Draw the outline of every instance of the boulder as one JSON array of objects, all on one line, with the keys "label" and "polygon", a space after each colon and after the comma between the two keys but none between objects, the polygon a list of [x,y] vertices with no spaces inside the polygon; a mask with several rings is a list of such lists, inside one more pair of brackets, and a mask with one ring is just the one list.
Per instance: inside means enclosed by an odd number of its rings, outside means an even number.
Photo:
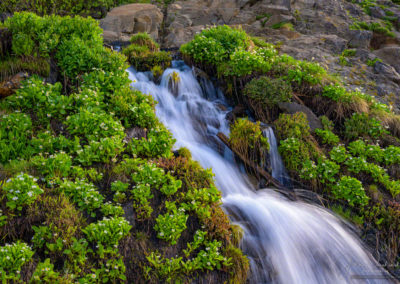
[{"label": "boulder", "polygon": [[377,74],[385,76],[388,79],[396,83],[400,83],[400,74],[396,72],[396,70],[391,66],[382,62],[378,61],[377,61],[374,66],[374,70]]},{"label": "boulder", "polygon": [[307,107],[303,105],[293,102],[280,102],[282,103],[278,103],[278,107],[286,113],[291,114],[293,114],[299,112],[303,112],[306,116],[308,120],[310,128],[313,131],[318,128],[323,128],[323,126],[319,118]]},{"label": "boulder", "polygon": [[148,32],[156,41],[158,38],[160,29],[163,19],[163,15],[161,11],[157,6],[150,4],[129,4],[114,8],[109,12],[105,18],[100,21],[100,26],[104,31],[103,36],[106,43],[119,42],[123,43],[125,42],[129,42],[130,37],[134,34],[141,32]]},{"label": "boulder", "polygon": [[371,45],[370,44],[373,34],[371,31],[365,30],[351,30],[350,29],[349,34],[350,39],[348,43],[350,47],[355,48],[367,48]]},{"label": "boulder", "polygon": [[376,56],[383,60],[385,63],[390,65],[395,68],[397,72],[400,72],[400,46],[396,46],[392,45],[394,46],[387,46],[373,52]]},{"label": "boulder", "polygon": [[369,8],[371,9],[370,10],[371,16],[377,18],[382,19],[386,17],[386,13],[385,12],[381,7],[377,6],[373,6]]}]

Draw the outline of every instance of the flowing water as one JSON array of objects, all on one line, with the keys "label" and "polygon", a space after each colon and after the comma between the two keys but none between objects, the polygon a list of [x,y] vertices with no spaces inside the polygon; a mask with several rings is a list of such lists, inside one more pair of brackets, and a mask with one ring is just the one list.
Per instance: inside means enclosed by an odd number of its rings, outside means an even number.
[{"label": "flowing water", "polygon": [[[199,161],[206,168],[212,168],[217,186],[223,194],[223,207],[229,215],[232,222],[240,224],[245,232],[242,242],[242,248],[250,260],[251,268],[250,283],[388,283],[387,274],[379,267],[359,241],[340,220],[324,209],[301,202],[292,202],[270,189],[256,190],[235,163],[232,153],[217,140],[216,133],[222,132],[229,136],[229,125],[225,118],[229,110],[222,94],[204,79],[200,85],[191,69],[180,62],[174,62],[173,68],[165,70],[159,86],[151,81],[151,73],[137,73],[133,68],[127,69],[134,88],[151,95],[159,102],[156,111],[159,118],[170,130],[176,139],[176,148],[187,147],[191,152],[194,159]],[[271,146],[272,172],[278,178],[286,178],[285,170],[280,159],[272,129],[264,133],[270,140]],[[174,72],[180,76],[172,91],[168,90],[170,79]]]}]

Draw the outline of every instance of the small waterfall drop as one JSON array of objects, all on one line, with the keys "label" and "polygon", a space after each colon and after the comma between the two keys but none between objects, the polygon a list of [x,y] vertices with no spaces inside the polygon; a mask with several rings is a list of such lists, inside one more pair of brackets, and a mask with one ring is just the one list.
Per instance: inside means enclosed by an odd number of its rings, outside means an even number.
[{"label": "small waterfall drop", "polygon": [[[160,85],[155,84],[150,80],[151,74],[136,72],[133,68],[127,69],[132,82],[132,87],[151,95],[159,102],[156,109],[157,116],[170,130],[177,141],[176,148],[187,147],[191,152],[194,159],[199,161],[204,168],[212,168],[217,186],[223,195],[223,206],[232,221],[241,225],[245,232],[241,247],[250,260],[251,270],[250,283],[303,283],[307,284],[318,283],[391,283],[386,272],[379,266],[361,244],[357,237],[347,230],[341,221],[325,209],[302,202],[292,202],[270,189],[256,191],[245,175],[240,172],[229,149],[221,145],[216,136],[219,131],[229,135],[229,125],[225,118],[230,108],[217,90],[210,90],[211,85],[207,86],[207,94],[196,79],[192,69],[180,62],[173,62],[173,68],[164,71]],[[168,89],[168,82],[173,71],[180,75],[178,94],[172,94]],[[272,150],[277,165],[282,164],[279,160],[272,129],[265,133],[273,145]],[[284,176],[284,170],[273,167],[277,178]]]},{"label": "small waterfall drop", "polygon": [[268,127],[263,130],[263,133],[264,137],[268,138],[268,141],[270,146],[269,153],[270,163],[272,171],[272,177],[279,181],[281,184],[286,186],[287,187],[291,187],[291,182],[283,163],[282,159],[278,151],[278,147],[275,135],[273,130],[272,127]]}]

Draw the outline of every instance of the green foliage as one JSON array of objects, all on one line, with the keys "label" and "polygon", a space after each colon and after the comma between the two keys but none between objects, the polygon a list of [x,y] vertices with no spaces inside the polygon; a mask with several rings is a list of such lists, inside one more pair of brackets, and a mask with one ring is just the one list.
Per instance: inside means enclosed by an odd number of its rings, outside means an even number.
[{"label": "green foliage", "polygon": [[137,2],[146,3],[150,3],[149,1],[145,0],[96,0],[88,2],[81,0],[74,1],[68,0],[57,0],[53,1],[39,0],[32,2],[33,1],[15,0],[6,0],[0,4],[0,11],[1,13],[5,12],[12,13],[19,11],[31,11],[37,14],[42,15],[54,14],[71,15],[91,15],[97,17],[105,16],[103,13],[113,7],[128,3],[133,3]]},{"label": "green foliage", "polygon": [[247,84],[243,91],[244,94],[252,100],[254,105],[258,105],[262,108],[266,108],[271,107],[276,105],[280,102],[290,102],[292,95],[292,89],[290,85],[284,80],[280,78],[276,79],[265,76],[255,79],[254,79]]},{"label": "green foliage", "polygon": [[323,144],[336,145],[338,144],[340,140],[338,136],[336,135],[331,131],[330,130],[316,129],[315,132],[316,135],[320,137]]},{"label": "green foliage", "polygon": [[46,16],[42,18],[32,13],[23,12],[25,13],[15,13],[14,16],[7,19],[5,25],[13,33],[13,51],[17,56],[24,55],[32,55],[37,54],[43,57],[49,57],[50,54],[58,50],[59,46],[64,42],[74,38],[83,41],[89,42],[94,46],[101,46],[102,42],[101,36],[102,32],[96,21],[90,18],[84,18],[77,16],[72,18],[55,16]]},{"label": "green foliage", "polygon": [[374,22],[368,23],[360,21],[355,21],[351,26],[350,24],[350,29],[357,30],[368,30],[385,35],[390,37],[394,37],[395,36],[393,32],[390,30],[392,30],[392,26],[388,24],[388,21],[383,24],[379,22]]},{"label": "green foliage", "polygon": [[53,155],[51,155],[47,158],[41,155],[36,156],[32,158],[31,162],[39,172],[45,176],[52,177],[67,177],[71,168],[72,164],[72,160],[70,156],[64,152],[60,152]]},{"label": "green foliage", "polygon": [[20,277],[21,269],[23,265],[31,260],[34,253],[29,246],[25,243],[18,241],[12,244],[7,244],[4,246],[0,247],[0,276],[3,283],[12,282],[20,282]]},{"label": "green foliage", "polygon": [[158,232],[157,237],[164,240],[168,242],[172,245],[176,244],[178,239],[180,238],[181,234],[187,227],[186,223],[189,216],[185,213],[185,209],[181,207],[181,208],[177,209],[175,202],[170,202],[166,201],[165,205],[167,210],[167,213],[160,215],[156,218],[156,223],[154,229]]},{"label": "green foliage", "polygon": [[369,116],[368,114],[362,113],[364,114],[353,113],[352,117],[346,120],[344,124],[345,127],[344,134],[345,137],[350,140],[355,139],[359,137],[366,137],[377,138],[381,137],[385,134],[388,134],[388,131],[383,127],[381,122],[374,118]]},{"label": "green foliage", "polygon": [[54,85],[43,83],[42,79],[36,76],[33,76],[23,82],[21,87],[14,96],[7,97],[5,104],[12,109],[26,112],[30,110],[34,111],[40,123],[45,123],[54,118],[60,119],[70,111],[72,107],[72,98],[67,96],[61,95],[61,90],[62,86],[59,82]]},{"label": "green foliage", "polygon": [[124,137],[124,128],[118,120],[115,120],[113,116],[99,109],[83,109],[77,113],[66,118],[66,122],[67,128],[71,135],[75,135],[79,137],[85,137],[88,141],[93,140],[97,141],[98,138],[104,138],[114,136]]},{"label": "green foliage", "polygon": [[293,25],[292,23],[285,21],[283,21],[272,25],[271,28],[274,29],[282,29],[282,28],[293,31],[294,30]]},{"label": "green foliage", "polygon": [[88,240],[98,245],[98,252],[101,256],[102,249],[114,251],[117,251],[117,247],[120,240],[127,236],[132,227],[128,224],[130,223],[122,217],[113,217],[109,218],[103,218],[103,220],[91,224],[82,230],[85,234]]},{"label": "green foliage", "polygon": [[92,217],[96,216],[95,210],[101,207],[104,197],[95,189],[97,189],[93,184],[89,183],[84,180],[77,180],[74,182],[66,180],[60,185],[59,190],[63,192],[70,197],[73,202],[82,210],[86,210]]},{"label": "green foliage", "polygon": [[368,59],[366,63],[368,66],[373,67],[375,66],[376,62],[382,62],[382,61],[381,59],[377,57],[378,58],[376,58],[372,60]]},{"label": "green foliage", "polygon": [[319,158],[317,166],[313,161],[309,160],[305,161],[301,170],[300,175],[303,179],[307,180],[311,180],[316,179],[323,184],[332,184],[337,180],[336,176],[338,175],[340,170],[340,166],[334,162],[329,160],[325,158]]},{"label": "green foliage", "polygon": [[118,217],[124,215],[124,211],[122,207],[118,205],[113,204],[110,202],[106,202],[108,203],[103,204],[101,208],[101,211],[104,216],[111,216]]},{"label": "green foliage", "polygon": [[145,43],[146,45],[133,44],[124,49],[123,48],[123,53],[128,59],[131,65],[135,67],[139,71],[148,71],[156,66],[160,66],[164,69],[169,67],[171,63],[171,57],[169,52],[163,51],[158,51],[158,47],[149,48],[148,43]]},{"label": "green foliage", "polygon": [[356,52],[356,50],[354,49],[345,49],[341,54],[339,57],[339,63],[344,66],[346,66],[350,65],[350,63],[348,59],[348,57],[352,57],[355,56]]},{"label": "green foliage", "polygon": [[0,61],[0,82],[4,81],[9,77],[20,72],[27,72],[30,74],[37,74],[44,77],[48,77],[50,72],[50,65],[48,60],[42,58],[34,57],[29,57],[21,58],[11,57]]},{"label": "green foliage", "polygon": [[112,137],[101,138],[99,141],[91,140],[88,145],[85,145],[83,149],[78,149],[77,151],[78,155],[76,159],[78,161],[83,165],[91,165],[96,162],[101,162],[107,164],[111,162],[117,162],[116,158],[120,153],[124,151],[125,144],[121,136],[110,136]]},{"label": "green foliage", "polygon": [[32,124],[31,120],[29,116],[22,113],[16,112],[14,113],[2,115],[0,122],[0,163],[5,163],[10,160],[19,157],[24,158],[29,156],[30,152],[29,141],[32,131]]},{"label": "green foliage", "polygon": [[7,200],[6,206],[12,210],[17,210],[22,212],[23,206],[29,205],[35,202],[39,195],[43,193],[43,191],[38,185],[35,178],[29,175],[21,173],[21,174],[5,182],[2,189],[6,194]]},{"label": "green foliage", "polygon": [[147,48],[151,51],[153,52],[155,51],[159,51],[159,46],[150,36],[150,35],[145,32],[143,33],[138,33],[132,36],[130,40],[131,43],[135,45],[148,47]]},{"label": "green foliage", "polygon": [[182,45],[180,49],[182,53],[191,57],[197,62],[204,62],[210,64],[214,64],[221,63],[229,59],[231,54],[232,54],[237,50],[248,50],[250,40],[245,31],[231,28],[228,26],[224,25],[222,26],[218,26],[203,30],[202,33],[195,36],[194,40],[186,44]]},{"label": "green foliage", "polygon": [[288,114],[281,114],[278,120],[274,122],[279,139],[282,139],[290,137],[301,139],[303,140],[310,136],[310,129],[307,118],[305,114],[301,112],[298,112],[292,115]]},{"label": "green foliage", "polygon": [[350,206],[367,206],[369,199],[366,194],[362,185],[361,182],[354,178],[346,176],[343,176],[336,184],[332,189],[332,192],[336,197],[347,201]]},{"label": "green foliage", "polygon": [[306,144],[301,140],[297,138],[291,137],[293,138],[288,138],[280,141],[280,144],[278,149],[284,161],[285,165],[288,170],[297,172],[301,170],[303,162],[311,158],[310,157],[309,150]]},{"label": "green foliage", "polygon": [[60,278],[59,273],[54,271],[54,265],[51,263],[49,258],[48,257],[45,261],[38,264],[32,276],[31,281],[33,283],[43,283],[41,282],[50,283],[56,283],[60,281]]}]

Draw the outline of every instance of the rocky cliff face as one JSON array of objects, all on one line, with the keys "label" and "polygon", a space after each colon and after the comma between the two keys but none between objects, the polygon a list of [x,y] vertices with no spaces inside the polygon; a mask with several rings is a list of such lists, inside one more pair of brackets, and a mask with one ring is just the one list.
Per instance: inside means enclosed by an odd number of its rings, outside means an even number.
[{"label": "rocky cliff face", "polygon": [[[152,34],[165,48],[177,48],[189,41],[204,28],[211,25],[240,25],[250,34],[261,37],[281,46],[281,52],[291,55],[298,59],[317,61],[321,63],[333,73],[340,74],[351,89],[359,88],[368,93],[377,96],[383,101],[398,109],[400,105],[400,92],[399,88],[400,78],[400,34],[396,29],[400,24],[400,7],[387,0],[378,0],[376,5],[365,7],[364,1],[327,0],[190,0],[172,2],[167,6],[159,7],[155,5],[133,4],[115,8],[102,21],[102,26],[105,30],[105,38],[109,41],[127,41],[130,35],[139,31],[145,31]],[[389,21],[393,27],[390,35],[377,31],[362,29],[355,29],[351,26],[354,22],[379,23],[384,27]]]}]

